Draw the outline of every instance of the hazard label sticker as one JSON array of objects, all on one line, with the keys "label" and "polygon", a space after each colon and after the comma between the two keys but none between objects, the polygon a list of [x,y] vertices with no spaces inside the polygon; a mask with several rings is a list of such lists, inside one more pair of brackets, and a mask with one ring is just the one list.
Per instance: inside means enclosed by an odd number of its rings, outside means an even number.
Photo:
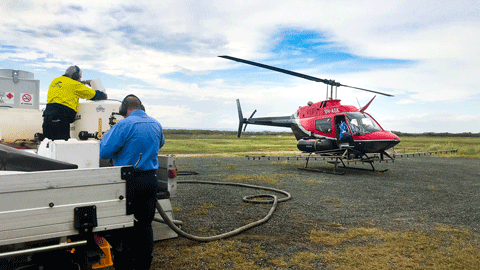
[{"label": "hazard label sticker", "polygon": [[33,94],[25,93],[20,93],[21,97],[20,104],[22,105],[33,106]]},{"label": "hazard label sticker", "polygon": [[14,104],[14,93],[10,92],[0,92],[0,105],[9,104]]}]

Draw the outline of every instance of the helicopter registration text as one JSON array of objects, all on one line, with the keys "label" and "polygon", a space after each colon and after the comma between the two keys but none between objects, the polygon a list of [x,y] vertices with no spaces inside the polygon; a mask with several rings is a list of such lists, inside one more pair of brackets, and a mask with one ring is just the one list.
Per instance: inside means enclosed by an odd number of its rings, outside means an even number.
[{"label": "helicopter registration text", "polygon": [[333,108],[331,109],[326,109],[324,110],[324,114],[338,113],[340,112],[338,108]]}]

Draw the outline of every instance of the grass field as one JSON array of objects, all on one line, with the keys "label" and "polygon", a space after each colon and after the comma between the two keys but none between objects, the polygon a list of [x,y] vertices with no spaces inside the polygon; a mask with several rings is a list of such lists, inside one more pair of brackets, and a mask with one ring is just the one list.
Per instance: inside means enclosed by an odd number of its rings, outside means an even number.
[{"label": "grass field", "polygon": [[[166,145],[160,151],[161,154],[227,154],[231,156],[240,156],[260,154],[277,155],[294,155],[300,153],[296,146],[296,138],[290,133],[244,133],[241,138],[237,138],[236,132],[220,131],[170,130],[165,130]],[[400,144],[395,148],[398,153],[422,151],[432,151],[441,150],[458,149],[458,153],[442,154],[442,156],[457,157],[480,158],[480,137],[438,137],[416,136],[402,136]]]}]

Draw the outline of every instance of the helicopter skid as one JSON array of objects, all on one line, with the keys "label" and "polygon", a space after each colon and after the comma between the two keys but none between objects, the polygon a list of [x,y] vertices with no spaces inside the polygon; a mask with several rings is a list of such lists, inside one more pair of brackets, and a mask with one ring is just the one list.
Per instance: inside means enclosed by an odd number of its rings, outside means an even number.
[{"label": "helicopter skid", "polygon": [[[309,155],[297,156],[245,156],[250,160],[258,160],[263,159],[275,161],[284,160],[289,160],[294,161],[305,160],[305,166],[298,168],[300,170],[341,175],[345,174],[345,172],[340,170],[340,173],[337,169],[346,169],[359,170],[377,172],[385,172],[389,169],[381,170],[376,170],[373,164],[375,162],[387,162],[391,161],[394,162],[394,158],[384,152],[380,155],[368,156],[357,151],[352,147],[345,147],[341,149],[335,149],[324,151],[304,153]],[[308,167],[310,159],[315,160],[323,160],[335,166],[332,170]],[[357,162],[370,164],[371,169],[347,166],[347,164],[352,163],[352,162],[357,163]]]},{"label": "helicopter skid", "polygon": [[[372,169],[364,168],[353,167],[349,166],[345,165],[345,164],[341,158],[337,159],[341,161],[328,161],[328,163],[333,164],[335,165],[334,169],[331,171],[313,168],[303,167],[297,169],[302,170],[316,172],[333,174],[338,175],[343,175],[346,173],[344,172],[337,172],[338,168],[343,169],[357,170],[364,171],[378,172],[382,173],[388,171],[388,169],[382,170],[376,170],[374,166],[373,165],[373,161],[361,161],[360,159],[356,160],[356,161],[370,164],[371,168]],[[342,164],[339,167],[338,164]]]},{"label": "helicopter skid", "polygon": [[[306,163],[304,168],[299,168],[299,169],[318,172],[330,173],[330,172],[323,170],[308,168],[308,164],[312,154],[318,154],[322,156],[328,156],[331,160],[326,162],[336,165],[335,166],[332,173],[342,175],[346,172],[338,173],[336,172],[338,168],[347,169],[367,171],[378,172],[385,172],[389,169],[381,170],[375,170],[373,163],[376,161],[385,161],[384,157],[380,158],[374,157],[369,157],[364,153],[365,158],[362,157],[358,158],[351,158],[361,154],[351,147],[345,147],[347,148],[331,151],[327,153],[325,151],[313,153],[306,157]],[[361,168],[347,166],[345,163],[355,162],[367,163],[371,165],[371,169]],[[337,166],[341,163],[340,167]]]},{"label": "helicopter skid", "polygon": [[367,162],[363,161],[363,163],[369,163],[371,165],[371,169],[363,168],[353,167],[347,166],[342,162],[343,164],[342,169],[348,169],[357,170],[366,171],[379,172],[383,173],[388,171],[388,169],[382,170],[375,170],[375,167],[373,166],[373,162]]}]

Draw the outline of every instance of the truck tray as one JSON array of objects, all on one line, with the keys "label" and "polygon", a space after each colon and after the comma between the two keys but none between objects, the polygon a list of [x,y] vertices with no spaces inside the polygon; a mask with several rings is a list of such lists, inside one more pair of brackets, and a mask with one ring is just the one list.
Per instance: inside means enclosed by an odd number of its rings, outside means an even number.
[{"label": "truck tray", "polygon": [[133,226],[133,215],[127,215],[126,207],[127,203],[124,175],[134,169],[130,167],[107,167],[103,168],[34,172],[13,172],[9,173],[4,171],[0,175],[0,246],[15,244],[80,234],[74,223],[76,210],[89,207],[95,209],[96,223],[93,232],[129,227]]}]

